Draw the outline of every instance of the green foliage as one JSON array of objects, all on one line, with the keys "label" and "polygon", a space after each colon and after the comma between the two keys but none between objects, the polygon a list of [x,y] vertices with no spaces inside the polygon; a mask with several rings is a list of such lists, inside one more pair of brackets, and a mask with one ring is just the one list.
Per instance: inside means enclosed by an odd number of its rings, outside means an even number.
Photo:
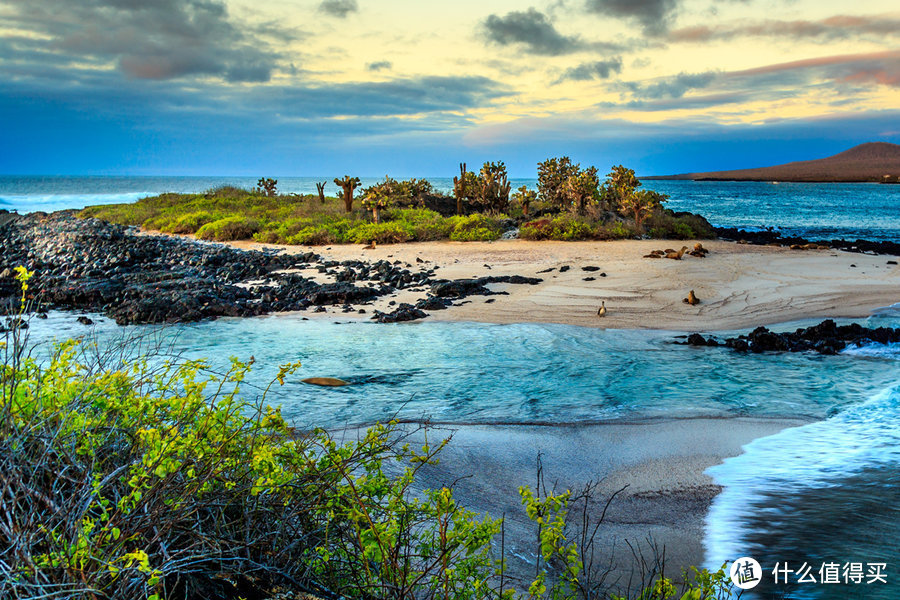
[{"label": "green foliage", "polygon": [[373,241],[380,243],[399,243],[407,241],[414,236],[412,231],[401,223],[397,222],[387,222],[385,223],[376,223],[359,225],[348,231],[347,238],[354,243],[369,243]]},{"label": "green foliage", "polygon": [[552,218],[537,219],[526,223],[520,227],[519,236],[524,239],[535,240],[552,240],[569,241],[597,239],[597,225],[584,218],[565,213]]},{"label": "green foliage", "polygon": [[612,210],[620,210],[623,202],[634,193],[636,189],[642,185],[636,176],[634,170],[620,165],[612,167],[611,171],[607,176],[606,181],[603,187],[603,198]]},{"label": "green foliage", "polygon": [[573,164],[569,158],[564,156],[560,158],[551,158],[539,163],[537,167],[538,173],[538,196],[544,201],[559,209],[564,209],[568,206],[569,198],[566,192],[566,185],[570,177],[578,173],[578,166]]},{"label": "green foliage", "polygon": [[501,162],[485,162],[474,183],[474,200],[483,210],[493,213],[502,213],[508,210],[509,206],[510,184],[508,180],[505,164]]},{"label": "green foliage", "polygon": [[513,200],[521,207],[523,216],[527,216],[528,212],[529,206],[537,200],[537,192],[528,188],[528,187],[524,185],[519,187],[513,196]]},{"label": "green foliage", "polygon": [[689,213],[676,213],[667,209],[654,212],[647,221],[648,231],[651,237],[659,239],[675,239],[679,240],[696,239],[712,239],[716,237],[715,231],[708,221],[701,216]]},{"label": "green foliage", "polygon": [[237,216],[231,216],[207,223],[201,227],[196,232],[196,236],[201,240],[224,241],[240,240],[250,238],[261,229],[260,223],[255,219]]},{"label": "green foliage", "polygon": [[499,215],[496,218],[482,214],[475,214],[463,217],[452,217],[453,227],[449,237],[453,241],[491,241],[499,238],[502,232],[499,219],[505,218],[505,215]]},{"label": "green foliage", "polygon": [[180,234],[190,234],[194,233],[204,225],[213,221],[214,217],[207,211],[196,211],[198,212],[189,213],[174,220],[169,226],[169,228],[161,228],[162,231]]},{"label": "green foliage", "polygon": [[648,190],[637,190],[630,193],[623,198],[619,200],[619,209],[626,213],[631,213],[637,229],[642,230],[644,220],[654,212],[658,212],[669,197],[667,195]]}]

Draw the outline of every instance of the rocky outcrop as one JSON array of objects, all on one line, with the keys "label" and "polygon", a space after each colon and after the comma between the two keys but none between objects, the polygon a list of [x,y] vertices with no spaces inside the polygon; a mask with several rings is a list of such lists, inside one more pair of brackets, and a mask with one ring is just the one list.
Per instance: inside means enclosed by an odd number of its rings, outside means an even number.
[{"label": "rocky outcrop", "polygon": [[769,352],[816,352],[822,354],[836,354],[850,346],[863,346],[869,344],[886,344],[900,342],[900,329],[886,327],[868,328],[856,323],[848,325],[839,326],[832,320],[826,320],[812,327],[800,328],[790,332],[774,332],[765,327],[760,327],[745,335],[720,340],[714,336],[705,336],[695,333],[688,336],[684,344],[695,346],[724,346],[738,351],[758,353]]}]

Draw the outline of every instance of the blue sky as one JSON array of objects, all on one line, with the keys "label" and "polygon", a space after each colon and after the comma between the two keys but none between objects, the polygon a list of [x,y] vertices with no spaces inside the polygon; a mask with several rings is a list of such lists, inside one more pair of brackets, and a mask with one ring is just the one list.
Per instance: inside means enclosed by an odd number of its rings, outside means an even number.
[{"label": "blue sky", "polygon": [[622,162],[645,174],[751,167],[829,155],[866,141],[900,141],[900,14],[893,2],[725,0],[559,0],[526,4],[510,1],[409,2],[402,0],[257,0],[0,0],[0,174],[312,175],[342,171],[367,176],[450,176],[460,161],[505,160],[513,176],[533,176],[538,160],[562,154],[603,169]]}]

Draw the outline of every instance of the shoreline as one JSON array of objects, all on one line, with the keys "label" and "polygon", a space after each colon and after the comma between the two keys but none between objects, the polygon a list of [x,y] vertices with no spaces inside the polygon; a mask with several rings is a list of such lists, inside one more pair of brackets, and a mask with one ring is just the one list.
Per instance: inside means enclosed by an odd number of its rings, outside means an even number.
[{"label": "shoreline", "polygon": [[[378,260],[438,268],[434,276],[449,279],[512,275],[542,278],[538,285],[489,284],[489,288],[498,295],[469,297],[445,310],[427,310],[429,320],[495,323],[551,323],[617,329],[641,329],[693,332],[729,331],[810,319],[869,317],[874,310],[900,301],[900,269],[892,257],[830,250],[793,250],[783,247],[749,245],[718,240],[701,242],[710,251],[706,259],[686,256],[681,261],[643,258],[650,251],[682,244],[674,241],[640,240],[594,242],[571,242],[503,240],[492,242],[419,242],[382,246],[368,251],[357,245],[339,245],[311,248],[328,261]],[[326,308],[326,313],[309,313],[311,318],[351,317],[369,319],[374,309],[387,313],[401,303],[414,304],[427,295],[427,290],[399,290],[366,305],[351,305],[353,313],[340,307]],[[229,242],[230,247],[245,250],[264,250],[293,254],[311,251],[308,246],[282,246],[252,242]],[[701,303],[692,307],[681,300],[693,289]],[[596,314],[601,301],[607,303],[607,317],[600,319]],[[301,273],[322,282],[328,280],[312,269]]]},{"label": "shoreline", "polygon": [[[626,582],[634,564],[634,549],[649,555],[664,548],[668,574],[678,579],[683,568],[708,564],[705,549],[705,520],[712,501],[722,489],[704,472],[710,467],[743,452],[743,446],[756,439],[814,421],[810,419],[753,417],[708,417],[662,418],[644,421],[577,424],[570,426],[431,424],[423,431],[420,424],[402,424],[398,426],[412,444],[424,442],[426,431],[430,444],[452,438],[439,456],[439,463],[422,469],[414,491],[454,484],[454,496],[465,508],[494,517],[506,515],[505,541],[511,577],[526,580],[534,566],[530,561],[534,527],[525,517],[518,491],[520,485],[535,486],[539,452],[547,486],[575,492],[591,480],[598,483],[588,514],[598,519],[610,496],[614,495],[596,539],[604,561],[610,562],[612,579]],[[336,440],[353,438],[362,428],[334,429]],[[705,440],[701,448],[695,440]]]}]

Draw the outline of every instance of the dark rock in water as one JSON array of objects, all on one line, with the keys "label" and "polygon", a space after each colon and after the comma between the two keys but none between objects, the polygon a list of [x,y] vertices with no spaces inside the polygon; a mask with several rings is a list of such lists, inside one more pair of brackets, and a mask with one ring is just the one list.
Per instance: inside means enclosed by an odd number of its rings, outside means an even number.
[{"label": "dark rock in water", "polygon": [[80,316],[77,318],[77,322],[83,325],[89,326],[94,324],[94,323],[89,317],[85,316]]},{"label": "dark rock in water", "polygon": [[760,231],[748,231],[736,228],[715,228],[716,235],[722,239],[757,245],[773,245],[802,247],[811,244],[826,246],[833,249],[851,252],[900,256],[900,243],[889,241],[872,241],[858,239],[854,241],[840,239],[812,241],[801,237],[784,237],[777,231],[771,229]]},{"label": "dark rock in water", "polygon": [[417,307],[404,303],[398,306],[395,310],[389,313],[383,313],[377,310],[372,318],[380,323],[392,323],[416,320],[425,318],[429,315]]},{"label": "dark rock in water", "polygon": [[[826,320],[814,326],[797,329],[791,332],[774,332],[764,327],[758,327],[749,334],[724,339],[724,345],[737,351],[758,353],[767,352],[816,352],[822,354],[837,354],[852,345],[861,346],[875,343],[880,344],[900,343],[900,329],[882,327],[868,328],[856,323],[839,327],[833,320]],[[706,338],[696,333],[688,336],[686,344],[696,346],[719,346],[721,342],[712,337]]]}]

